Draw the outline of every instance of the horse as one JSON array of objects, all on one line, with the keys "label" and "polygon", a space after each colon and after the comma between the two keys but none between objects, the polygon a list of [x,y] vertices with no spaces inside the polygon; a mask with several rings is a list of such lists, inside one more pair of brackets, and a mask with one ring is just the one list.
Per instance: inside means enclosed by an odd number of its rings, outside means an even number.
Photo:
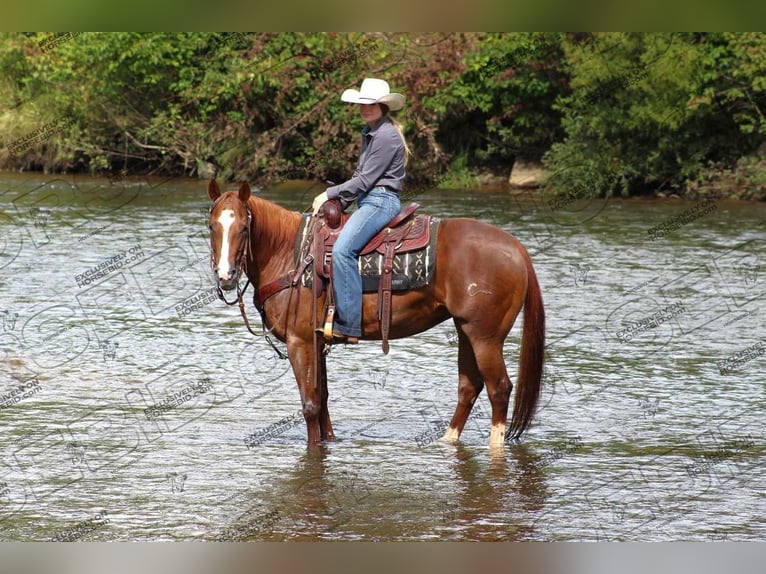
[{"label": "horse", "polygon": [[[504,447],[506,441],[518,440],[531,424],[542,388],[545,334],[545,316],[541,289],[527,250],[514,236],[490,224],[462,217],[439,220],[434,275],[426,287],[393,293],[390,333],[391,340],[416,335],[452,317],[458,336],[458,401],[442,441],[457,442],[475,401],[485,385],[492,410],[489,447]],[[246,181],[238,189],[223,192],[214,178],[206,189],[211,202],[209,222],[212,270],[221,296],[236,289],[245,322],[249,327],[243,305],[240,278],[243,271],[257,296],[261,288],[287,278],[279,291],[272,290],[262,302],[254,295],[254,301],[262,316],[264,328],[285,344],[300,395],[309,446],[336,439],[328,410],[328,392],[324,337],[317,337],[314,328],[325,318],[314,316],[324,306],[314,304],[309,288],[296,281],[289,282],[300,262],[296,261],[295,246],[302,215],[254,195]],[[523,307],[524,313],[516,393],[511,422],[506,431],[509,402],[513,386],[506,371],[503,350],[505,340]],[[364,294],[362,340],[380,340],[382,335],[377,313],[377,293]],[[319,300],[320,304],[327,295],[324,289]]]}]

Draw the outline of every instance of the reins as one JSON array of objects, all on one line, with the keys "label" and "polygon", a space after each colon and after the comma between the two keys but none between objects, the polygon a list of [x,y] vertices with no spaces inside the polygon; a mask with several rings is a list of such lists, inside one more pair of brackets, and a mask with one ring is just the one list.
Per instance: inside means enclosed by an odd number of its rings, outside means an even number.
[{"label": "reins", "polygon": [[[237,280],[237,296],[235,300],[231,301],[226,300],[223,290],[217,285],[217,295],[226,305],[231,306],[238,304],[240,312],[246,327],[253,336],[266,339],[269,344],[281,360],[289,357],[279,350],[270,336],[275,328],[291,308],[294,289],[301,281],[302,275],[313,262],[314,256],[311,252],[311,247],[317,216],[312,214],[308,223],[303,241],[299,250],[295,267],[276,279],[259,288],[253,283],[253,303],[261,316],[262,330],[259,334],[252,328],[245,309],[244,295],[248,287],[252,284],[247,273],[247,260],[252,257],[251,237],[254,220],[249,204],[245,203],[248,219],[245,245],[239,258],[239,265],[238,274],[244,273],[247,279],[243,289]],[[264,303],[271,296],[289,287],[290,292],[286,306],[272,326],[268,327]],[[314,343],[314,348],[318,348],[316,288],[312,292],[312,327]],[[318,387],[319,381],[320,362],[319,354],[315,352],[314,377],[314,387]],[[210,208],[211,215],[218,200]],[[211,262],[214,257],[211,250]],[[300,288],[297,295],[300,299]],[[317,276],[314,281],[319,281]]]}]

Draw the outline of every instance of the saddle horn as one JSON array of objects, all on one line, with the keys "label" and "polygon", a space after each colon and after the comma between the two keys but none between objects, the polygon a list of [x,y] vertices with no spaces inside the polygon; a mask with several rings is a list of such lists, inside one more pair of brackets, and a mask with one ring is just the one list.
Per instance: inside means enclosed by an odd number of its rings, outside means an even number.
[{"label": "saddle horn", "polygon": [[324,203],[322,209],[325,222],[331,229],[336,229],[340,226],[343,213],[340,201],[335,198]]}]

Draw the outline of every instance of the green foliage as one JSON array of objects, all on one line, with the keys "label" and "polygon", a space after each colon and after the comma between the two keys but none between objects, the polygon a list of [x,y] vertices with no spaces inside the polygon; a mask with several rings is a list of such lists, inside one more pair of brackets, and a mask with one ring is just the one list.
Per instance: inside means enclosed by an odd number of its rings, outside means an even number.
[{"label": "green foliage", "polygon": [[688,180],[696,178],[710,161],[729,163],[754,150],[763,139],[763,122],[758,120],[764,102],[763,95],[749,98],[745,86],[745,77],[761,88],[763,71],[751,62],[763,47],[764,37],[757,34],[757,41],[739,35],[658,33],[654,34],[608,34],[568,36],[563,44],[571,76],[571,91],[559,98],[554,107],[562,112],[566,137],[552,146],[544,159],[549,168],[574,174],[553,180],[554,191],[562,191],[569,186],[588,188],[594,194],[635,194],[663,188],[678,189]]},{"label": "green foliage", "polygon": [[436,183],[436,187],[442,189],[467,189],[479,187],[478,178],[472,174],[467,165],[467,159],[464,153],[453,158],[446,173]]},{"label": "green foliage", "polygon": [[[0,136],[7,150],[0,150],[0,166],[26,169],[187,173],[191,175],[208,162],[219,167],[219,177],[268,181],[295,178],[343,180],[355,167],[362,122],[355,107],[340,103],[340,93],[368,76],[384,77],[408,98],[406,108],[398,114],[413,152],[408,167],[410,185],[469,186],[481,170],[508,173],[515,159],[543,159],[550,171],[549,184],[551,191],[578,195],[647,193],[657,189],[688,189],[688,183],[709,180],[710,166],[732,171],[740,158],[751,156],[766,139],[766,35],[759,33],[619,33],[599,34],[517,33],[403,34],[373,33],[82,33],[44,49],[51,33],[12,34],[0,34]],[[67,116],[74,124],[11,157],[10,145]],[[747,181],[760,182],[756,167],[747,168]]]},{"label": "green foliage", "polygon": [[562,56],[559,36],[555,34],[516,33],[512,34],[487,34],[477,38],[476,49],[466,54],[464,72],[431,103],[443,116],[439,133],[440,139],[451,148],[461,150],[468,154],[470,163],[477,165],[503,165],[509,168],[517,156],[537,160],[561,134],[559,114],[552,111],[552,105],[561,92],[566,79],[559,70]]}]

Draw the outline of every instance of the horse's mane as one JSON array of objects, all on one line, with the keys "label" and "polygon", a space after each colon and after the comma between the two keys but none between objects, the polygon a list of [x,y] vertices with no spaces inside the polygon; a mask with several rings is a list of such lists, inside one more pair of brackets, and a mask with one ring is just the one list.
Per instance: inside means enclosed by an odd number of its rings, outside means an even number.
[{"label": "horse's mane", "polygon": [[258,244],[267,248],[269,252],[274,253],[288,245],[293,246],[300,223],[301,217],[298,212],[288,210],[277,204],[261,198],[251,195],[248,201],[248,206],[253,216],[255,237]]}]

